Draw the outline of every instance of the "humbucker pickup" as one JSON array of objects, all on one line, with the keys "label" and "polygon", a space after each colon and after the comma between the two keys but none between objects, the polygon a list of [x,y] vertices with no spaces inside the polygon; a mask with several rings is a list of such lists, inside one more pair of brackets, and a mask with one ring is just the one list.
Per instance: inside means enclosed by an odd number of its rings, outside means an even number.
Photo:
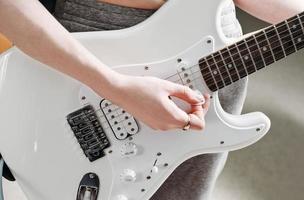
[{"label": "humbucker pickup", "polygon": [[110,146],[110,143],[99,121],[94,109],[90,104],[72,113],[67,116],[67,120],[84,153],[88,159],[92,162],[104,156],[104,150]]},{"label": "humbucker pickup", "polygon": [[124,110],[116,105],[112,104],[109,100],[103,99],[100,104],[100,107],[114,134],[117,139],[122,140],[123,140],[139,132],[139,128],[137,123],[133,116],[132,116]]}]

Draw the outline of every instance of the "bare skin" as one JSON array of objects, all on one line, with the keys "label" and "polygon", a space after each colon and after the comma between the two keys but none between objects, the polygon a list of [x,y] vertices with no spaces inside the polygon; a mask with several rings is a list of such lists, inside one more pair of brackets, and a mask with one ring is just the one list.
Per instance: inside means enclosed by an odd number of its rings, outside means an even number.
[{"label": "bare skin", "polygon": [[[90,87],[98,94],[110,100],[124,108],[147,125],[157,130],[180,129],[187,123],[190,115],[191,128],[196,129],[203,129],[205,126],[204,116],[208,109],[210,100],[207,94],[203,96],[198,94],[187,87],[156,78],[150,77],[133,77],[117,73],[109,68],[88,51],[66,31],[46,9],[36,0],[16,0],[12,1],[4,0],[0,0],[0,32],[4,33],[12,42],[28,55],[48,65],[53,68],[70,76],[82,82]],[[292,15],[304,10],[303,0],[235,0],[236,4],[241,8],[261,19],[273,23],[282,20]],[[132,7],[151,9],[157,9],[165,2],[162,0],[98,0],[100,1]],[[179,108],[167,97],[175,96],[185,101],[191,105],[191,111],[189,115]],[[145,89],[149,86],[149,90]]]},{"label": "bare skin", "polygon": [[[36,0],[16,0],[12,1],[0,0],[0,31],[25,53],[39,61],[82,82],[90,87],[98,94],[121,106],[140,120],[154,129],[161,130],[176,129],[180,129],[188,123],[190,117],[191,129],[203,129],[205,125],[204,117],[209,105],[209,96],[198,94],[186,86],[175,84],[171,82],[152,77],[134,77],[120,74],[112,70],[105,65],[73,38],[69,32],[63,28],[49,12]],[[191,105],[191,111],[190,115],[182,110],[178,107],[167,97],[175,96],[185,101]]]},{"label": "bare skin", "polygon": [[96,0],[102,2],[103,2],[120,5],[123,6],[131,7],[135,8],[150,9],[157,9],[166,2],[164,1],[166,0]]},{"label": "bare skin", "polygon": [[279,22],[295,15],[303,11],[304,11],[304,1],[302,0],[234,0],[237,6],[244,10],[250,14],[260,19],[273,24]]}]

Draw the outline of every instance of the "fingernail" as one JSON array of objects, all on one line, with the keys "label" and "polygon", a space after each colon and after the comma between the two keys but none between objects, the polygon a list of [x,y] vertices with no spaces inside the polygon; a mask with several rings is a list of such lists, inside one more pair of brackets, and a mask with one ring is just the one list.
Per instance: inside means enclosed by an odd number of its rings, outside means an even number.
[{"label": "fingernail", "polygon": [[195,90],[196,96],[196,97],[199,101],[200,103],[204,103],[205,102],[205,98],[199,90]]},{"label": "fingernail", "polygon": [[200,102],[200,103],[204,103],[205,101],[205,99],[203,95],[199,94],[197,94],[196,97]]}]

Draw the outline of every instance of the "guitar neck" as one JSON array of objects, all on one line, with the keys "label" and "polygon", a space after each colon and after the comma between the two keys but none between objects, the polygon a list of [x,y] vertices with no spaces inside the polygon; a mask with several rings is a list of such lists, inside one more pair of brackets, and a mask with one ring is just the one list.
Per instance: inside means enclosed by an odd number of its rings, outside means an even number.
[{"label": "guitar neck", "polygon": [[255,34],[208,56],[204,58],[200,59],[199,63],[201,72],[207,85],[211,91],[216,91],[253,73],[273,63],[286,57],[291,54],[296,52],[304,47],[304,12],[277,24],[270,26]]}]

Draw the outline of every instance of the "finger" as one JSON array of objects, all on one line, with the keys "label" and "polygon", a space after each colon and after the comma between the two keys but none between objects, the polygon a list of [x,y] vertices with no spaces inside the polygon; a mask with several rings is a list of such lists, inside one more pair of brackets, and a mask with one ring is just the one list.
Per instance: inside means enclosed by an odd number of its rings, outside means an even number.
[{"label": "finger", "polygon": [[190,118],[190,126],[191,124],[190,128],[196,130],[203,130],[205,127],[204,112],[198,112],[200,111],[193,113],[189,114]]},{"label": "finger", "polygon": [[204,112],[205,116],[208,111],[210,106],[211,97],[210,94],[206,93],[208,94],[204,94],[205,99],[205,103],[202,105]]},{"label": "finger", "polygon": [[200,104],[191,104],[191,112],[189,113],[200,112],[204,112],[203,105],[205,104],[201,103],[198,103]]},{"label": "finger", "polygon": [[174,119],[171,125],[172,128],[179,128],[179,129],[184,127],[188,122],[189,118],[188,114],[177,106],[173,101],[168,101],[168,105],[167,108],[169,112],[172,116],[173,120]]},{"label": "finger", "polygon": [[205,99],[203,95],[189,88],[189,87],[177,84],[173,84],[172,82],[171,88],[170,92],[169,90],[171,96],[174,96],[183,100],[189,103],[190,104],[195,104],[200,103],[205,101]]}]

